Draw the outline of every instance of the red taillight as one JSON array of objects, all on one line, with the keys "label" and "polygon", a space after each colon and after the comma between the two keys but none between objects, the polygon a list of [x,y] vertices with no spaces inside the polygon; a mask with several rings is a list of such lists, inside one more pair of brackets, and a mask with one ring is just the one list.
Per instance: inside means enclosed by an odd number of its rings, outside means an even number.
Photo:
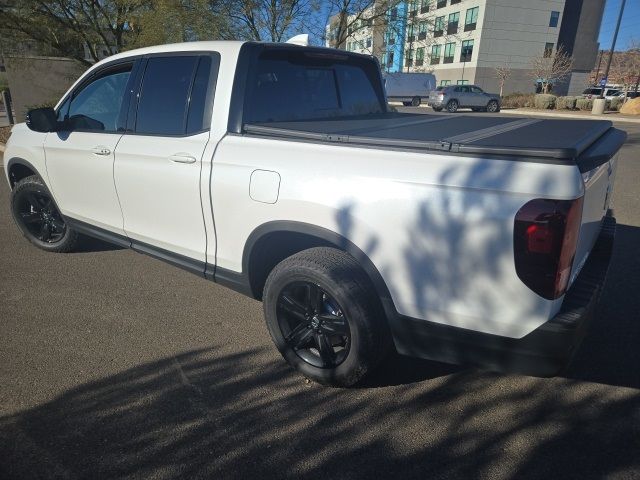
[{"label": "red taillight", "polygon": [[558,298],[566,291],[569,281],[580,229],[583,197],[573,200],[558,200],[538,199],[528,202],[516,213],[514,229],[514,246],[516,271],[519,277],[528,287],[541,296],[548,299]]}]

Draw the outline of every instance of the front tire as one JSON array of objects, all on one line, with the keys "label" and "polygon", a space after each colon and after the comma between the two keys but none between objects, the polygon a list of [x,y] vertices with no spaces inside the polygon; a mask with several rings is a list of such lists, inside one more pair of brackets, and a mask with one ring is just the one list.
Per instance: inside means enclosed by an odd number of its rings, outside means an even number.
[{"label": "front tire", "polygon": [[459,104],[457,100],[450,100],[447,104],[446,108],[449,113],[453,113],[457,112],[458,108],[459,108]]},{"label": "front tire", "polygon": [[500,108],[498,103],[496,100],[492,100],[487,104],[486,111],[492,113],[496,113],[500,111]]},{"label": "front tire", "polygon": [[34,245],[43,250],[51,252],[68,252],[74,249],[78,241],[78,233],[67,225],[44,182],[38,176],[34,175],[25,178],[17,182],[11,193],[11,209],[14,220],[25,237]]},{"label": "front tire", "polygon": [[304,375],[322,384],[343,387],[351,386],[361,380],[380,363],[388,351],[390,338],[378,297],[368,277],[351,255],[333,248],[320,247],[305,250],[282,261],[273,270],[266,281],[263,297],[263,308],[268,329],[275,344],[287,362]]}]

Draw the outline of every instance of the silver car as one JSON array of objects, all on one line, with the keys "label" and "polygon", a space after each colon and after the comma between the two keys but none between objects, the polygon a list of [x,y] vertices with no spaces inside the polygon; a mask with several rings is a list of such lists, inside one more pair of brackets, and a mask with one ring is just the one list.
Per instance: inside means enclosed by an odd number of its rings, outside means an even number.
[{"label": "silver car", "polygon": [[450,85],[448,86],[441,86],[430,93],[428,104],[436,111],[440,111],[444,109],[451,113],[455,112],[460,108],[470,108],[474,111],[485,111],[494,113],[500,111],[501,97],[497,94],[492,94],[484,92],[481,88],[474,85]]}]

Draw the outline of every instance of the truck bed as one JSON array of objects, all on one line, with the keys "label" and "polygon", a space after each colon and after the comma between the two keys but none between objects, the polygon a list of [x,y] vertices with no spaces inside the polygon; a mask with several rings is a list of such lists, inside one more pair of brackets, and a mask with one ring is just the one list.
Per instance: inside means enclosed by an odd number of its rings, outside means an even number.
[{"label": "truck bed", "polygon": [[560,120],[552,119],[520,118],[516,119],[498,116],[386,113],[384,114],[339,119],[245,124],[244,131],[251,134],[371,146],[428,150],[485,155],[505,155],[555,163],[576,163],[582,171],[586,171],[609,159],[626,139],[625,133],[612,127],[611,121]]}]

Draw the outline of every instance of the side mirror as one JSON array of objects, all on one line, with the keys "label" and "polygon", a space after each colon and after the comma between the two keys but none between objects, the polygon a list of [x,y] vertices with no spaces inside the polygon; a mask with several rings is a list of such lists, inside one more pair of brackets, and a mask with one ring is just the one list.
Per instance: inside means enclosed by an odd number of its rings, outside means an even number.
[{"label": "side mirror", "polygon": [[44,108],[40,108],[29,110],[26,116],[26,123],[29,128],[34,131],[43,133],[57,131],[59,124],[57,120],[57,116],[53,108],[49,107]]}]

